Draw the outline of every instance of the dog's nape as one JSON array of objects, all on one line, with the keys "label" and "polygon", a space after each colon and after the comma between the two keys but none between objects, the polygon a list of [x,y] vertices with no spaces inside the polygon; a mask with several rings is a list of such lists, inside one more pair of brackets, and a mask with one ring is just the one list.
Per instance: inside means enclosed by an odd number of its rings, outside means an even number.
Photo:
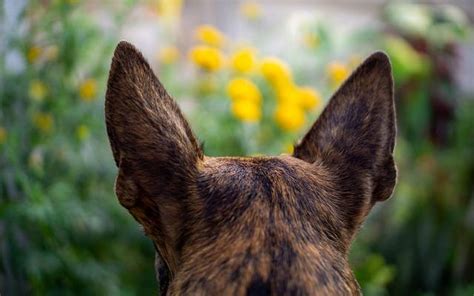
[{"label": "dog's nape", "polygon": [[[121,204],[129,210],[155,244],[159,253],[158,260],[162,259],[162,274],[170,277],[172,293],[231,291],[238,294],[248,294],[253,289],[275,293],[292,292],[349,294],[358,292],[358,288],[346,260],[347,251],[358,228],[376,201],[386,200],[391,194],[397,178],[392,154],[395,140],[395,113],[393,103],[393,84],[389,60],[384,53],[375,53],[366,60],[337,91],[317,121],[296,148],[293,157],[261,158],[208,158],[204,156],[192,131],[177,105],[164,89],[141,54],[130,44],[122,41],[116,49],[112,63],[106,97],[106,120],[108,134],[119,173],[116,183],[116,192]],[[263,253],[281,252],[281,256],[267,257],[250,252],[255,261],[246,264],[255,267],[254,273],[242,266],[249,256],[246,250],[258,249],[258,240],[267,241],[272,227],[281,230],[276,241],[262,249]],[[244,230],[253,228],[270,229],[266,237],[250,235]],[[284,214],[296,223],[262,219],[264,213],[278,217]],[[248,196],[263,196],[262,200],[273,200],[273,203],[249,202]],[[271,273],[271,264],[276,264],[284,275]],[[311,234],[300,241],[290,233]],[[291,257],[296,269],[284,264]],[[261,194],[253,195],[248,193],[260,187]],[[225,259],[233,264],[212,264]],[[310,272],[303,262],[317,268]],[[312,224],[310,232],[301,225]],[[256,267],[266,263],[267,270]],[[318,238],[308,245],[309,237]],[[222,275],[216,280],[216,268]],[[233,195],[226,194],[232,186]],[[230,248],[228,257],[222,255]],[[303,201],[296,206],[295,200]],[[275,212],[276,205],[281,209]]]}]

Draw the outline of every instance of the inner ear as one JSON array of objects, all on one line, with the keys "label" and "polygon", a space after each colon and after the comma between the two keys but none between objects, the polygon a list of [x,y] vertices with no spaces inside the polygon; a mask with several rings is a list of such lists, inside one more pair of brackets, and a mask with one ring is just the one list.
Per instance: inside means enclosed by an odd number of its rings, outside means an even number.
[{"label": "inner ear", "polygon": [[389,58],[383,52],[377,52],[365,60],[351,75],[333,96],[318,119],[294,150],[294,156],[308,162],[313,163],[317,161],[329,167],[337,175],[346,175],[347,178],[341,186],[348,185],[347,190],[351,190],[354,180],[358,180],[356,185],[369,187],[368,195],[370,200],[364,200],[361,196],[354,204],[372,203],[387,199],[392,193],[396,178],[396,172],[393,157],[396,129],[393,89],[393,82]]}]

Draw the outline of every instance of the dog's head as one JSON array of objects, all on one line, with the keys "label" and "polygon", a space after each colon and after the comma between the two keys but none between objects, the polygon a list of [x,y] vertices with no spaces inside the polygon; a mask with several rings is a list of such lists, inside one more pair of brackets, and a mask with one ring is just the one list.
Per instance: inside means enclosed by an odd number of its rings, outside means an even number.
[{"label": "dog's head", "polygon": [[[130,44],[122,41],[115,51],[109,77],[105,108],[107,129],[115,161],[119,169],[116,185],[116,193],[120,202],[142,226],[157,248],[159,262],[163,261],[160,276],[170,280],[169,291],[173,293],[233,294],[272,293],[314,294],[319,293],[346,294],[358,292],[358,287],[347,262],[347,252],[355,234],[373,205],[390,197],[396,181],[396,171],[392,154],[395,140],[395,118],[391,67],[387,56],[382,53],[374,53],[353,73],[334,95],[319,118],[295,148],[293,155],[270,157],[206,157],[177,104],[167,93],[141,54]],[[169,284],[161,282],[165,290]]]}]

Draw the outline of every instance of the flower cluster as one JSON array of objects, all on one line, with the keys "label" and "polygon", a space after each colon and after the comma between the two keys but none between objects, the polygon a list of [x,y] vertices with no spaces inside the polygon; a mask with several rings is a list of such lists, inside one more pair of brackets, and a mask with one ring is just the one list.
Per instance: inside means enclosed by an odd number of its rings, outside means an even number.
[{"label": "flower cluster", "polygon": [[[28,83],[27,96],[33,103],[34,111],[32,111],[31,124],[37,131],[44,135],[51,134],[54,130],[55,120],[58,116],[57,111],[63,109],[57,109],[50,107],[60,103],[59,97],[64,97],[56,86],[58,82],[55,78],[44,74],[46,68],[56,66],[61,59],[59,47],[54,44],[48,45],[44,45],[40,43],[30,43],[24,54],[29,66],[35,74]],[[78,98],[84,102],[91,102],[96,100],[98,95],[98,84],[96,78],[89,77],[79,82],[70,85],[72,92]],[[3,141],[5,141],[7,131],[3,127]]]},{"label": "flower cluster", "polygon": [[225,58],[220,48],[224,45],[226,38],[220,31],[213,27],[209,25],[203,25],[198,27],[195,33],[195,38],[201,43],[190,50],[189,57],[193,63],[201,69],[205,71],[212,72],[219,70],[224,66]]},{"label": "flower cluster", "polygon": [[302,87],[297,85],[293,80],[291,71],[287,64],[275,57],[269,57],[262,60],[261,71],[266,80],[271,86],[275,94],[278,103],[274,115],[275,120],[281,128],[287,131],[297,131],[305,124],[305,112],[313,110],[321,105],[322,100],[320,94],[316,90],[309,87]]},{"label": "flower cluster", "polygon": [[256,85],[248,78],[239,77],[231,80],[228,84],[227,90],[228,94],[232,101],[231,109],[233,114],[239,119],[245,122],[255,122],[261,119],[261,104],[262,98],[260,91]]},{"label": "flower cluster", "polygon": [[[40,140],[45,143],[54,137],[58,137],[64,130],[65,107],[69,99],[84,106],[82,102],[90,103],[96,100],[98,96],[98,83],[96,78],[91,76],[80,81],[76,81],[72,80],[68,83],[61,82],[62,87],[57,88],[58,82],[57,77],[53,76],[45,75],[45,69],[52,67],[57,71],[57,62],[61,62],[61,58],[58,46],[54,45],[45,46],[37,44],[30,46],[25,53],[25,58],[35,75],[28,80],[27,97],[31,102],[31,116],[30,121],[33,132],[41,135]],[[44,151],[37,147],[31,149],[28,163],[31,168],[41,170]],[[86,140],[88,134],[89,128],[86,124],[81,124],[76,128],[78,140],[82,141]],[[6,127],[0,127],[0,144],[6,144],[8,132]],[[67,87],[67,96],[64,92]],[[58,128],[61,121],[61,128]],[[11,141],[16,141],[12,137]],[[75,99],[81,99],[81,102]]]},{"label": "flower cluster", "polygon": [[193,48],[190,53],[190,57],[192,61],[202,69],[207,71],[212,72],[219,70],[223,66],[224,62],[224,58],[221,52],[216,48],[206,45],[200,45]]},{"label": "flower cluster", "polygon": [[[225,45],[232,48],[228,38],[216,28],[209,25],[204,25],[197,28],[195,36],[201,44],[191,49],[189,56],[192,62],[200,69],[208,73],[213,73],[227,69],[231,79],[227,83],[227,94],[231,100],[230,110],[235,117],[243,122],[255,123],[262,119],[263,109],[268,108],[275,108],[270,110],[276,123],[282,130],[290,132],[298,131],[305,123],[306,113],[315,109],[320,106],[322,101],[319,92],[312,88],[299,86],[295,83],[289,66],[283,61],[274,57],[266,57],[259,59],[256,48],[248,46],[238,46],[230,53],[227,63],[223,51]],[[258,84],[262,77],[272,90],[273,98],[270,94],[264,97]],[[265,104],[265,100],[273,100],[277,104]]]}]

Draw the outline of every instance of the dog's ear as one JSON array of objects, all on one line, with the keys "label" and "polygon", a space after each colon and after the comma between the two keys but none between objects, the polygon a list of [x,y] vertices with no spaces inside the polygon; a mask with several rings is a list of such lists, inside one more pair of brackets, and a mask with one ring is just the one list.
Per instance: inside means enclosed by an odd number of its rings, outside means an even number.
[{"label": "dog's ear", "polygon": [[[116,182],[116,192],[120,201],[144,227],[150,236],[177,237],[175,224],[179,224],[180,210],[180,201],[189,195],[198,164],[203,155],[195,137],[176,103],[167,93],[140,52],[133,45],[122,41],[115,50],[110,71],[106,94],[105,111],[107,131],[116,164],[119,168],[119,175]],[[158,223],[167,224],[159,229],[155,229]],[[150,213],[143,213],[144,209],[149,209]],[[157,231],[166,232],[158,235]]]},{"label": "dog's ear", "polygon": [[389,58],[384,53],[378,52],[372,55],[363,62],[345,82],[333,96],[324,111],[302,140],[300,144],[295,147],[293,156],[311,163],[317,162],[326,166],[342,180],[340,186],[350,192],[356,192],[356,188],[366,187],[365,192],[354,200],[340,201],[357,206],[358,201],[362,205],[384,200],[391,196],[396,180],[396,171],[392,153],[394,148],[396,129],[393,89],[393,82]]},{"label": "dog's ear", "polygon": [[202,152],[194,135],[176,103],[168,94],[157,78],[140,52],[132,45],[122,40],[115,50],[109,75],[106,95],[105,110],[107,130],[114,158],[118,167],[125,165],[148,194],[154,195],[173,190],[175,186],[181,187],[186,178],[202,156]]}]

